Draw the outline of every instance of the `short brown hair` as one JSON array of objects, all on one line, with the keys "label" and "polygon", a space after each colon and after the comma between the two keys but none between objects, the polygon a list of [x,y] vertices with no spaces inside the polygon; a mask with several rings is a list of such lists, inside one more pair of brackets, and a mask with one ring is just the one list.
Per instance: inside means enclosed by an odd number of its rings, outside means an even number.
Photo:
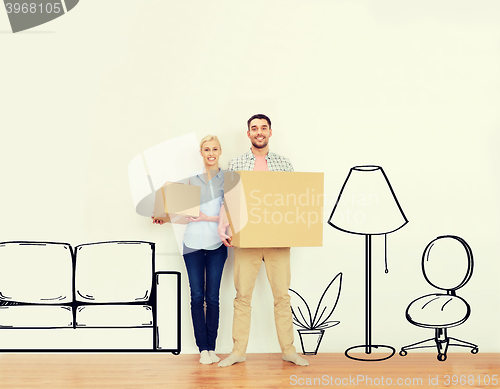
[{"label": "short brown hair", "polygon": [[247,124],[248,129],[250,129],[250,122],[255,119],[262,119],[267,121],[270,129],[271,127],[271,121],[269,117],[263,114],[256,114],[254,115],[248,119]]}]

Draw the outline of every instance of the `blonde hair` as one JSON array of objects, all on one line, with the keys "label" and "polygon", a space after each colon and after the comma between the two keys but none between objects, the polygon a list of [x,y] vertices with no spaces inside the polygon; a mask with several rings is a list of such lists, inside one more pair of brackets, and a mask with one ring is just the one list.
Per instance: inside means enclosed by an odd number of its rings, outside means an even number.
[{"label": "blonde hair", "polygon": [[203,146],[203,145],[205,142],[214,141],[218,143],[219,145],[220,151],[221,149],[221,145],[219,140],[217,136],[213,135],[207,135],[201,140],[200,145],[200,150],[202,150]]}]

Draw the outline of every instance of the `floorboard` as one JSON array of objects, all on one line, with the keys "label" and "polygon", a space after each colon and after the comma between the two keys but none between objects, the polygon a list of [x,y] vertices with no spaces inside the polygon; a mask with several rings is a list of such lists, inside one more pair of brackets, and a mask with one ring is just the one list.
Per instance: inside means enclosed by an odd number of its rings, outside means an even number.
[{"label": "floorboard", "polygon": [[500,388],[500,384],[494,380],[500,380],[500,354],[449,353],[446,362],[438,362],[435,354],[410,353],[405,357],[395,356],[382,362],[362,362],[350,360],[342,354],[320,354],[308,357],[311,366],[301,367],[282,361],[280,354],[248,354],[247,361],[227,368],[220,368],[216,365],[199,365],[197,355],[183,354],[176,356],[169,354],[12,354],[0,354],[0,388],[49,388],[54,389],[65,388],[163,388],[253,388],[336,387],[378,388],[391,386],[398,387],[446,388]]}]

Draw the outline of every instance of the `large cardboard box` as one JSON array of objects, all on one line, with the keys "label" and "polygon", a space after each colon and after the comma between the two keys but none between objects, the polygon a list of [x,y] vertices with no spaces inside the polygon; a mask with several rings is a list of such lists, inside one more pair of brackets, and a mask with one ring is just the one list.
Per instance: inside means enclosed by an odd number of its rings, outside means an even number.
[{"label": "large cardboard box", "polygon": [[224,189],[226,210],[230,224],[233,237],[232,242],[233,246],[242,248],[263,247],[307,247],[322,246],[323,240],[323,219],[324,173],[285,172],[243,171],[226,172]]},{"label": "large cardboard box", "polygon": [[154,213],[154,218],[167,222],[181,224],[187,224],[188,222],[187,217],[199,217],[199,211],[201,192],[200,186],[182,184],[178,183],[166,182],[160,189],[156,191]]}]

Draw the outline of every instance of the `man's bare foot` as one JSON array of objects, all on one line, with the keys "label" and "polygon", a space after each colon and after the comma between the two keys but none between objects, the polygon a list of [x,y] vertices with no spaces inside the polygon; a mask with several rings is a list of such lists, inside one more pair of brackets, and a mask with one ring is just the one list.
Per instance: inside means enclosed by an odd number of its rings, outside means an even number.
[{"label": "man's bare foot", "polygon": [[232,365],[236,363],[244,362],[246,359],[247,358],[243,357],[233,354],[230,354],[229,356],[220,362],[219,362],[218,366],[221,367],[227,367]]},{"label": "man's bare foot", "polygon": [[292,353],[294,354],[285,355],[287,356],[283,355],[282,357],[284,361],[292,362],[293,363],[300,366],[308,366],[309,364],[309,362],[305,359],[301,357],[296,353]]}]

